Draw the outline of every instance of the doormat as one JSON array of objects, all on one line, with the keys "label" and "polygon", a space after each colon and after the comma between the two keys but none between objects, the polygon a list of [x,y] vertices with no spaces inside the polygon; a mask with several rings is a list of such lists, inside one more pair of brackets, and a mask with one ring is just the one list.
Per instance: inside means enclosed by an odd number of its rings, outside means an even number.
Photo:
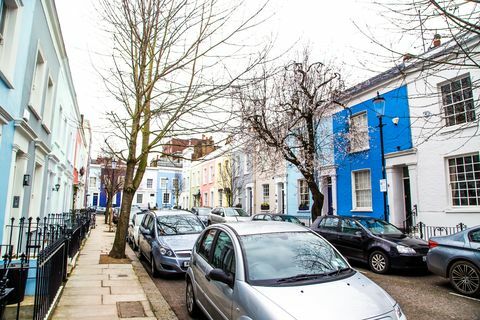
[{"label": "doormat", "polygon": [[118,312],[118,317],[121,318],[127,318],[146,317],[146,314],[142,304],[140,301],[126,301],[124,302],[116,302],[116,304]]},{"label": "doormat", "polygon": [[130,264],[131,262],[131,260],[129,258],[117,259],[109,257],[108,254],[100,254],[100,257],[99,264]]}]

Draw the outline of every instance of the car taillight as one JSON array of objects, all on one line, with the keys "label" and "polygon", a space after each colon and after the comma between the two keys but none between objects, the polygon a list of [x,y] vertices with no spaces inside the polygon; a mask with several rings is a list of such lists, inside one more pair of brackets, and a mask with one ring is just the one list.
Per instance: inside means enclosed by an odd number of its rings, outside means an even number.
[{"label": "car taillight", "polygon": [[428,244],[429,248],[430,249],[431,249],[438,246],[439,244],[436,242],[432,240],[429,240]]}]

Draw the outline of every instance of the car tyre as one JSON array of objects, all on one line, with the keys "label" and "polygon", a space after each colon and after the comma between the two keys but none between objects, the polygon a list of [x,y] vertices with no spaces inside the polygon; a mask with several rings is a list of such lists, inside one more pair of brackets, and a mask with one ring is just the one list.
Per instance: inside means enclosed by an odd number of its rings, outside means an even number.
[{"label": "car tyre", "polygon": [[191,281],[188,277],[187,279],[186,292],[186,305],[188,314],[192,317],[199,315],[199,308],[196,302],[195,297],[193,286]]},{"label": "car tyre", "polygon": [[455,289],[457,291],[465,295],[473,297],[480,296],[480,272],[478,268],[470,262],[466,261],[456,261],[451,267],[449,271],[449,276],[450,282]]},{"label": "car tyre", "polygon": [[150,266],[152,277],[158,277],[159,273],[155,263],[154,257],[152,255],[150,261]]},{"label": "car tyre", "polygon": [[390,268],[390,264],[388,256],[383,252],[379,250],[376,250],[371,253],[368,260],[370,268],[374,273],[382,274],[386,274],[389,270]]}]

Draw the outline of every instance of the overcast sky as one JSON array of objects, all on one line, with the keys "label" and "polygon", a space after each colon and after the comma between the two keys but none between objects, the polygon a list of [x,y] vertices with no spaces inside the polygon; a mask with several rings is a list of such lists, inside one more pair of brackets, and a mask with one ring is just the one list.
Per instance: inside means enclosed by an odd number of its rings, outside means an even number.
[{"label": "overcast sky", "polygon": [[[301,46],[308,44],[313,52],[314,59],[321,59],[325,56],[334,57],[343,62],[348,84],[353,84],[373,74],[364,71],[362,65],[375,65],[373,56],[361,52],[366,51],[374,51],[367,38],[358,31],[353,22],[361,26],[369,25],[381,30],[383,26],[377,14],[381,9],[370,1],[349,0],[335,1],[297,0],[271,0],[267,11],[274,15],[256,30],[255,35],[274,35],[276,50],[280,52],[295,43],[299,44],[293,49],[301,50]],[[99,141],[98,139],[105,130],[105,123],[102,119],[105,105],[114,103],[108,96],[98,72],[105,66],[111,52],[109,36],[101,30],[100,20],[95,8],[98,2],[94,0],[73,1],[69,0],[56,0],[56,4],[81,112],[91,121],[95,141]],[[247,0],[247,4],[258,5],[258,0]]]}]

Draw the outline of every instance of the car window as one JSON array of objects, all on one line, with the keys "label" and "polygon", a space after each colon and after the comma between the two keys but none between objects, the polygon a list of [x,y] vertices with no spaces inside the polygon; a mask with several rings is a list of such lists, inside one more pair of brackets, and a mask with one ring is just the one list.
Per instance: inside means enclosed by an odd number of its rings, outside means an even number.
[{"label": "car window", "polygon": [[470,241],[475,242],[480,242],[480,229],[472,231],[469,234]]},{"label": "car window", "polygon": [[200,233],[204,229],[204,225],[201,222],[196,216],[188,214],[188,215],[183,214],[181,215],[173,215],[157,216],[157,228],[159,235],[166,235],[164,236],[172,235],[191,234]]},{"label": "car window", "polygon": [[150,218],[147,223],[146,228],[151,231],[153,230],[154,226],[154,219],[150,216],[149,216]]},{"label": "car window", "polygon": [[348,219],[342,219],[340,225],[340,232],[344,233],[353,234],[358,231],[361,231],[361,229],[354,220]]},{"label": "car window", "polygon": [[255,216],[254,216],[252,220],[263,220],[263,215],[257,215]]},{"label": "car window", "polygon": [[371,218],[358,218],[359,223],[361,224],[370,231],[374,234],[397,234],[399,235],[404,234],[400,230],[393,225],[385,221],[377,219]]},{"label": "car window", "polygon": [[150,215],[145,215],[144,219],[143,220],[141,225],[142,227],[147,228],[147,226],[149,222],[151,219]]},{"label": "car window", "polygon": [[319,226],[320,228],[328,230],[336,230],[337,228],[338,223],[339,219],[337,218],[332,217],[328,217],[324,219],[323,219],[320,225]]},{"label": "car window", "polygon": [[235,274],[235,254],[232,240],[225,232],[221,231],[218,235],[217,239],[213,253],[212,266],[215,268],[219,268],[223,270],[228,273]]},{"label": "car window", "polygon": [[225,208],[225,212],[226,216],[237,216],[248,217],[248,215],[243,209],[237,208]]},{"label": "car window", "polygon": [[208,261],[210,256],[211,249],[213,240],[217,231],[217,229],[210,229],[204,236],[202,240],[199,244],[198,250],[198,254],[202,256]]}]

